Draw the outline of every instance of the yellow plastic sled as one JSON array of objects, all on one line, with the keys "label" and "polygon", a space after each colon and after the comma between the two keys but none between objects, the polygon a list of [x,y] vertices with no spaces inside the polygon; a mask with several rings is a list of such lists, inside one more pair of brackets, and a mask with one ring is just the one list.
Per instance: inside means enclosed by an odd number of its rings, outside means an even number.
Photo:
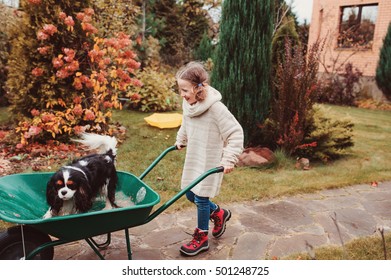
[{"label": "yellow plastic sled", "polygon": [[143,119],[149,124],[149,125],[163,129],[166,128],[175,128],[180,126],[182,121],[182,115],[178,113],[155,113]]}]

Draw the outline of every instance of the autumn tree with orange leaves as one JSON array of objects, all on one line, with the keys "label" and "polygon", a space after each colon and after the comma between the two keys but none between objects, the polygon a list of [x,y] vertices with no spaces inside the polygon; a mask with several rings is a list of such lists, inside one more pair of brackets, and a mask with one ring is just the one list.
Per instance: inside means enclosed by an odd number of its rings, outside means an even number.
[{"label": "autumn tree with orange leaves", "polygon": [[19,137],[20,144],[25,145],[35,141],[42,142],[49,140],[58,140],[65,141],[82,132],[94,132],[108,134],[112,134],[112,128],[110,124],[113,108],[120,108],[121,104],[118,99],[118,94],[127,91],[130,86],[140,86],[140,81],[135,77],[134,72],[140,65],[132,48],[132,44],[129,35],[120,33],[111,38],[98,38],[98,30],[94,24],[94,13],[89,1],[21,0],[21,7],[24,12],[24,21],[14,32],[18,35],[12,43],[12,50],[9,61],[9,72],[7,84],[8,97],[11,104],[10,109],[16,117],[17,126],[16,131]]}]

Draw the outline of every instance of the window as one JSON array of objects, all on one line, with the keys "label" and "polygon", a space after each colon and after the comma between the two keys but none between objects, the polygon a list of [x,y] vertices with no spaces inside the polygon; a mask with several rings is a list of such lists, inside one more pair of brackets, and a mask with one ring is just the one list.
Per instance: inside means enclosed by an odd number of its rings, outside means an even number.
[{"label": "window", "polygon": [[350,6],[342,7],[341,9],[340,30],[338,40],[338,48],[352,48],[371,49],[373,42],[375,26],[376,21],[378,12],[378,4],[373,4],[371,5]]},{"label": "window", "polygon": [[16,8],[20,7],[19,6],[19,0],[0,0],[0,3],[5,5],[8,6]]}]

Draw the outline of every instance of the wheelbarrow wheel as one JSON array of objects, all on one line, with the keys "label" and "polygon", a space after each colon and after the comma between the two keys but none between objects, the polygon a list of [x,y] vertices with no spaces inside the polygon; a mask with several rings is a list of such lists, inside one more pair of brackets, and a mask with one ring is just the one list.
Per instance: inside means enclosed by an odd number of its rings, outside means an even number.
[{"label": "wheelbarrow wheel", "polygon": [[[0,260],[19,260],[25,257],[23,248],[25,248],[26,256],[39,246],[45,243],[52,241],[48,235],[41,232],[40,231],[28,226],[23,226],[23,231],[24,243],[22,237],[21,226],[15,226],[9,228],[5,231],[0,234]],[[54,255],[54,247],[50,247],[43,250],[36,255],[33,259],[40,260],[52,260]]]}]

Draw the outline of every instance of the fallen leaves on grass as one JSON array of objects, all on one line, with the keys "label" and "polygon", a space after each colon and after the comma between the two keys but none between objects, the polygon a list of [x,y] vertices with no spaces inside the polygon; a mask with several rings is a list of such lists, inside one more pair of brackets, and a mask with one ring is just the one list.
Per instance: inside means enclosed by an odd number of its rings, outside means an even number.
[{"label": "fallen leaves on grass", "polygon": [[51,171],[58,167],[68,163],[74,159],[87,154],[87,151],[80,150],[79,145],[71,144],[58,143],[54,141],[50,141],[45,144],[35,143],[22,147],[18,147],[5,143],[1,143],[0,148],[0,176],[1,176],[29,171]]}]

